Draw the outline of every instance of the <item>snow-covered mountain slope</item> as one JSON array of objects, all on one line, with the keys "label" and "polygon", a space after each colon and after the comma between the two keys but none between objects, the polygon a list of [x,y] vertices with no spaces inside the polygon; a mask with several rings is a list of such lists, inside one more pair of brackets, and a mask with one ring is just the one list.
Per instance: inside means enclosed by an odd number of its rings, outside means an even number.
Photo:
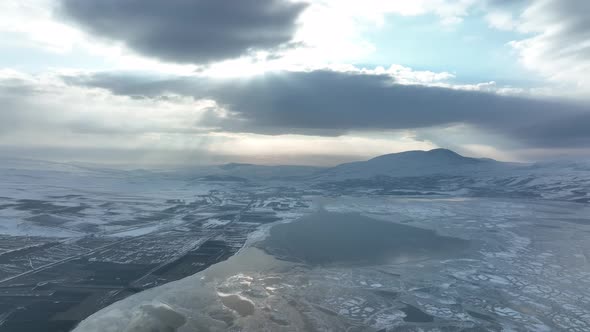
[{"label": "snow-covered mountain slope", "polygon": [[444,149],[435,149],[428,151],[410,151],[379,156],[369,160],[342,164],[318,173],[315,179],[324,181],[328,180],[363,179],[372,178],[376,176],[406,177],[413,176],[424,176],[438,174],[456,174],[489,172],[491,171],[513,167],[511,163],[503,163],[490,159],[483,159],[464,157],[450,150]]},{"label": "snow-covered mountain slope", "polygon": [[568,162],[564,161],[532,164],[507,163],[485,158],[469,158],[445,149],[435,149],[428,151],[411,151],[379,156],[369,160],[342,164],[331,168],[304,166],[268,166],[238,163],[163,170],[117,170],[86,165],[20,160],[4,160],[0,165],[0,178],[5,183],[25,183],[32,177],[38,183],[56,185],[70,182],[90,188],[96,185],[95,179],[100,178],[103,186],[117,187],[122,183],[143,183],[156,187],[160,181],[227,183],[283,184],[288,185],[297,184],[331,190],[335,194],[361,190],[368,190],[385,195],[405,195],[442,194],[505,197],[531,197],[589,203],[590,199],[590,162]]},{"label": "snow-covered mountain slope", "polygon": [[488,159],[480,159],[464,157],[449,150],[438,149],[429,151],[412,151],[381,156],[367,161],[344,164],[320,172],[312,177],[317,187],[333,190],[339,192],[369,190],[382,194],[404,195],[445,194],[504,197],[524,197],[574,201],[586,203],[590,202],[590,163],[580,162],[559,162],[528,164],[506,163]]},{"label": "snow-covered mountain slope", "polygon": [[169,176],[212,182],[249,182],[262,184],[274,181],[289,184],[299,183],[333,191],[334,194],[367,190],[386,195],[409,195],[442,194],[478,196],[539,198],[583,202],[590,202],[590,162],[558,162],[527,164],[500,162],[492,159],[464,157],[448,149],[435,149],[428,151],[411,151],[384,155],[365,161],[347,163],[329,168],[298,166],[265,166],[250,164],[228,164],[216,166],[206,166],[187,169],[170,171]]},{"label": "snow-covered mountain slope", "polygon": [[481,188],[495,188],[499,192],[506,191],[519,192],[547,199],[566,200],[586,203],[590,202],[590,164],[577,162],[575,163],[549,163],[551,164],[540,163],[524,167],[514,169],[509,172],[501,172],[485,177],[475,178],[474,187]]},{"label": "snow-covered mountain slope", "polygon": [[233,163],[215,166],[201,166],[174,170],[169,173],[197,179],[224,181],[242,181],[291,180],[313,182],[339,181],[349,179],[366,179],[384,175],[394,177],[421,176],[436,174],[455,174],[488,172],[492,170],[514,167],[509,163],[503,163],[489,159],[481,159],[465,157],[447,149],[437,149],[429,151],[411,151],[379,156],[369,160],[347,163],[332,167],[292,166],[288,165],[268,166],[251,164]]}]

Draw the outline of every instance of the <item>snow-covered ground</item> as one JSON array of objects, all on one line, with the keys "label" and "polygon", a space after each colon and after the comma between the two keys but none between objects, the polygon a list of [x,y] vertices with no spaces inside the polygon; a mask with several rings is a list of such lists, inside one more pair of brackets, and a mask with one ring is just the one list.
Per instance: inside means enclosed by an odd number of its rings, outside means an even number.
[{"label": "snow-covered ground", "polygon": [[[135,319],[155,310],[159,318],[144,321],[146,329],[157,327],[184,332],[207,328],[211,331],[224,331],[231,328],[243,331],[296,331],[310,329],[337,331],[356,329],[374,331],[381,329],[392,330],[403,326],[410,330],[434,331],[443,326],[452,331],[459,329],[533,331],[587,331],[590,327],[590,265],[587,260],[590,250],[586,235],[590,233],[589,207],[580,204],[555,202],[550,204],[533,200],[489,199],[485,198],[455,199],[377,198],[342,197],[322,200],[323,208],[334,213],[355,212],[378,217],[382,220],[435,231],[439,234],[455,236],[470,242],[469,249],[461,255],[400,263],[363,266],[338,265],[309,267],[303,262],[280,261],[252,246],[230,259],[196,275],[129,298],[97,313],[81,324],[76,331],[133,331]],[[222,298],[228,294],[236,296],[234,303],[229,304]],[[332,239],[326,238],[327,248]],[[339,236],[336,228],[333,237]]]},{"label": "snow-covered ground", "polygon": [[[292,331],[312,326],[317,329],[350,331],[362,327],[369,331],[405,327],[435,331],[437,326],[494,330],[537,331],[551,330],[590,331],[590,293],[589,247],[586,235],[590,234],[590,167],[583,163],[561,163],[518,165],[462,157],[443,150],[408,160],[407,155],[379,157],[371,161],[325,169],[309,167],[272,167],[236,164],[173,170],[115,170],[86,165],[10,160],[0,164],[0,283],[6,292],[0,295],[0,304],[12,309],[0,313],[0,330],[31,303],[15,304],[25,294],[47,299],[48,310],[55,310],[43,324],[66,318],[74,323],[86,316],[67,316],[92,309],[63,311],[52,292],[64,286],[93,291],[79,305],[101,307],[140,289],[145,290],[109,307],[86,320],[76,331],[142,331],[149,328],[171,331],[225,330],[231,327],[245,331]],[[274,226],[293,222],[315,212],[354,214],[430,231],[442,236],[469,241],[472,246],[468,253],[459,257],[429,257],[424,248],[416,248],[421,253],[370,266],[310,266],[304,261],[284,261],[256,248],[270,236]],[[191,274],[214,263],[219,263],[189,278],[147,289]],[[325,243],[338,238],[341,229],[336,227]],[[288,252],[273,252],[279,257],[288,257]],[[120,297],[121,289],[133,290]]]}]

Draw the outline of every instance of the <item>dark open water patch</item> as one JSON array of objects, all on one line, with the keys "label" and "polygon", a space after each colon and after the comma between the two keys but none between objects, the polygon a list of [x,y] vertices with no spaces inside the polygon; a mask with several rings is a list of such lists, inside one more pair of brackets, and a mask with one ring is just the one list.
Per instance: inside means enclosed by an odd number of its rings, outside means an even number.
[{"label": "dark open water patch", "polygon": [[430,323],[434,321],[434,317],[433,316],[426,313],[414,306],[407,304],[405,305],[407,306],[399,310],[403,311],[406,315],[406,317],[404,317],[404,321],[408,322],[421,323]]},{"label": "dark open water patch", "polygon": [[433,258],[446,258],[459,256],[469,248],[470,241],[457,238],[442,236],[433,231],[374,219],[351,213],[334,213],[322,211],[302,218],[292,223],[275,225],[271,230],[270,236],[258,245],[272,255],[286,260],[302,262],[313,265],[345,264],[362,265],[372,265],[402,263]]},{"label": "dark open water patch", "polygon": [[14,206],[15,209],[23,211],[29,211],[36,214],[45,214],[49,213],[58,214],[64,214],[77,215],[82,211],[88,208],[88,206],[84,204],[80,204],[77,206],[66,206],[56,205],[49,201],[29,199],[19,199]]},{"label": "dark open water patch", "polygon": [[476,318],[490,322],[495,323],[496,321],[493,317],[477,312],[469,310],[467,310],[467,313],[473,317]]},{"label": "dark open water patch", "polygon": [[26,219],[28,220],[43,226],[57,226],[62,225],[70,221],[69,219],[63,218],[60,217],[47,214],[42,214],[31,217]]}]

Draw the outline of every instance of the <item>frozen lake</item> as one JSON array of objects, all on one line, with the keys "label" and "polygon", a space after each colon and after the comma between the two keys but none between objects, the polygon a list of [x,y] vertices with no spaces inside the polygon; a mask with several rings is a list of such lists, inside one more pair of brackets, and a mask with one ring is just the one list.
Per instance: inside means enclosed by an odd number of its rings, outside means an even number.
[{"label": "frozen lake", "polygon": [[[509,330],[528,331],[587,331],[590,326],[590,269],[587,259],[590,249],[587,237],[590,233],[589,208],[581,204],[525,200],[465,198],[396,198],[374,197],[321,198],[322,211],[310,214],[294,222],[274,225],[267,238],[250,246],[231,258],[191,277],[137,294],[111,306],[90,317],[75,331],[143,331],[154,326],[180,331],[270,330],[275,331],[324,330],[335,331],[436,331],[444,326],[448,331],[480,330],[497,331]],[[150,313],[151,319],[140,319]]]},{"label": "frozen lake", "polygon": [[271,230],[269,238],[259,245],[274,255],[289,260],[306,263],[312,265],[378,265],[404,263],[436,258],[440,259],[459,256],[469,247],[469,241],[451,237],[441,236],[431,230],[374,219],[363,216],[358,213],[342,213],[328,212],[322,210],[291,223],[276,225]]}]

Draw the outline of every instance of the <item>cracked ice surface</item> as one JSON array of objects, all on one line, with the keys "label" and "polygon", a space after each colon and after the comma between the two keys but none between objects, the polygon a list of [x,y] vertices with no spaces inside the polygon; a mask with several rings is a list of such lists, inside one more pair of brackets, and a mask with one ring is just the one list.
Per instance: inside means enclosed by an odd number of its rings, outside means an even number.
[{"label": "cracked ice surface", "polygon": [[[280,256],[281,260],[258,248],[262,237],[253,237],[249,247],[230,259],[194,276],[138,294],[103,310],[82,323],[76,331],[129,331],[132,318],[148,304],[156,308],[169,308],[186,319],[186,323],[175,330],[182,332],[206,327],[211,331],[237,330],[246,331],[293,331],[314,329],[332,331],[368,331],[405,329],[412,331],[437,331],[444,327],[447,331],[459,331],[469,328],[493,331],[590,331],[590,267],[588,263],[590,223],[578,222],[588,210],[585,206],[567,203],[493,199],[422,199],[379,197],[341,197],[321,200],[320,206],[332,213],[356,213],[388,222],[434,231],[441,236],[453,236],[471,243],[466,251],[448,256],[423,255],[418,259],[354,264],[349,262],[313,264],[296,255],[297,251],[269,251]],[[234,294],[237,305],[254,306],[247,314],[222,301],[225,294]],[[341,236],[336,226],[332,236]],[[423,245],[416,243],[416,250],[420,251]]]}]

